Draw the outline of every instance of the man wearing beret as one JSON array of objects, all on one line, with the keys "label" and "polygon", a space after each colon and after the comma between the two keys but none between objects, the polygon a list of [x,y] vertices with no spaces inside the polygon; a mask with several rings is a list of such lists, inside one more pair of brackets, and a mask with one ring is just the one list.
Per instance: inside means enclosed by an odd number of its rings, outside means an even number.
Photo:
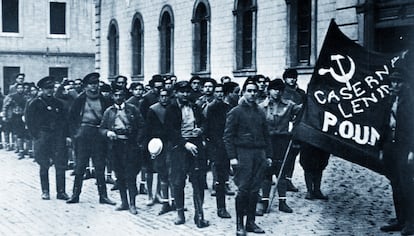
[{"label": "man wearing beret", "polygon": [[[246,235],[246,232],[263,233],[265,231],[255,224],[255,212],[259,194],[260,187],[263,180],[266,167],[271,160],[272,152],[270,141],[268,128],[264,112],[259,108],[256,102],[258,91],[258,86],[254,78],[248,78],[245,82],[242,88],[243,95],[240,101],[240,104],[233,108],[227,115],[223,139],[230,163],[234,167],[235,171],[234,181],[238,189],[236,197],[236,215],[237,235]],[[244,217],[247,213],[247,221],[245,226],[244,222]]]},{"label": "man wearing beret", "polygon": [[67,165],[67,156],[63,154],[65,143],[65,139],[68,133],[67,118],[63,105],[59,100],[53,97],[54,82],[54,78],[49,76],[43,78],[38,82],[38,86],[42,91],[41,95],[35,98],[27,107],[25,115],[26,123],[29,131],[34,140],[34,154],[36,162],[39,164],[40,168],[39,172],[42,192],[42,199],[46,200],[50,200],[49,189],[49,177],[48,172],[50,165],[50,160],[54,162],[56,177],[56,181],[57,199],[68,200],[69,198],[65,191],[65,172]]},{"label": "man wearing beret", "polygon": [[173,86],[176,93],[176,99],[172,101],[167,107],[165,117],[169,117],[165,121],[168,144],[168,151],[170,152],[171,174],[171,181],[174,191],[174,195],[178,217],[174,223],[177,225],[185,223],[184,208],[184,189],[187,175],[189,174],[193,189],[193,198],[195,210],[194,221],[198,228],[209,227],[209,222],[204,219],[203,209],[204,193],[204,175],[207,169],[206,160],[202,146],[202,134],[203,116],[199,107],[189,101],[189,97],[191,90],[190,84],[186,81],[180,81]]},{"label": "man wearing beret", "polygon": [[396,219],[391,220],[388,225],[381,227],[381,230],[386,232],[397,231],[401,231],[401,235],[414,235],[414,140],[414,98],[412,94],[413,89],[410,85],[412,79],[405,70],[400,69],[396,69],[389,77],[391,81],[391,98],[389,114],[389,121],[387,129],[387,134],[384,141],[383,148],[383,158],[384,166],[387,166],[385,175],[391,182]]},{"label": "man wearing beret", "polygon": [[282,163],[286,164],[285,155],[291,138],[291,134],[289,128],[289,122],[292,122],[303,106],[297,105],[289,100],[281,99],[285,88],[284,82],[280,79],[275,79],[270,82],[268,88],[268,99],[258,105],[265,114],[268,125],[270,138],[273,151],[272,154],[272,165],[267,168],[262,186],[262,199],[258,207],[258,215],[263,215],[263,211],[268,208],[269,198],[272,182],[272,176],[275,175],[279,178],[279,173],[282,172],[278,181],[277,187],[279,199],[279,210],[288,213],[293,213],[292,209],[287,205],[286,201],[287,181],[286,176],[287,166]]},{"label": "man wearing beret", "polygon": [[73,189],[73,194],[67,203],[78,203],[81,191],[85,169],[89,162],[89,158],[92,158],[94,164],[99,195],[99,202],[102,204],[106,204],[115,205],[115,202],[111,201],[107,196],[107,192],[104,173],[105,169],[105,155],[103,152],[104,148],[102,147],[106,144],[105,139],[99,132],[99,126],[101,122],[103,113],[106,108],[110,106],[110,101],[103,97],[99,90],[99,73],[90,73],[84,77],[83,82],[85,89],[74,101],[69,113],[70,129],[75,140],[77,163],[75,171],[75,177]]}]

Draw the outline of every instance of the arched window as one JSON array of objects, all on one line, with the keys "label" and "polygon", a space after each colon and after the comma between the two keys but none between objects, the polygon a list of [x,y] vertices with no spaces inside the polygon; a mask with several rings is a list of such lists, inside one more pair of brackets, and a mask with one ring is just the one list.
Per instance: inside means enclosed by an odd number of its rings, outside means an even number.
[{"label": "arched window", "polygon": [[162,9],[160,17],[159,25],[158,27],[160,35],[160,74],[165,75],[169,75],[173,74],[173,36],[174,32],[173,29],[174,23],[172,11],[171,7],[167,5]]},{"label": "arched window", "polygon": [[209,37],[210,33],[210,8],[208,2],[205,0],[200,0],[195,2],[195,8],[193,12],[193,17],[192,21],[193,27],[193,74],[206,75],[210,75],[210,41]]},{"label": "arched window", "polygon": [[119,33],[117,24],[115,20],[112,20],[110,23],[108,37],[108,46],[109,69],[109,79],[113,78],[117,76],[119,72]]},{"label": "arched window", "polygon": [[132,80],[142,80],[143,78],[143,67],[144,55],[143,51],[144,45],[143,39],[144,41],[143,32],[144,32],[143,27],[143,23],[141,15],[138,13],[134,16],[133,20],[131,33],[132,39]]},{"label": "arched window", "polygon": [[235,8],[233,12],[235,19],[235,63],[236,67],[234,72],[235,76],[243,76],[250,75],[251,73],[256,71],[256,18],[257,8],[255,0],[236,0],[235,4]]}]

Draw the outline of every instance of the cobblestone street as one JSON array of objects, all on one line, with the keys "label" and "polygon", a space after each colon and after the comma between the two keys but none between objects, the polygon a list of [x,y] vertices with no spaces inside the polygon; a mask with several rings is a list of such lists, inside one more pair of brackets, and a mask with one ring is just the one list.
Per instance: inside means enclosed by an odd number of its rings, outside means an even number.
[{"label": "cobblestone street", "polygon": [[[138,213],[135,217],[127,211],[116,212],[113,206],[99,204],[97,190],[94,179],[85,180],[79,204],[68,205],[64,201],[56,200],[54,169],[50,168],[51,196],[51,201],[41,200],[41,196],[37,164],[30,159],[17,160],[16,154],[0,150],[0,164],[3,168],[0,201],[0,235],[193,235],[235,235],[235,219],[234,196],[227,196],[227,205],[232,218],[228,219],[217,218],[215,200],[210,195],[210,190],[206,190],[205,218],[210,221],[210,227],[198,229],[192,221],[193,211],[190,184],[186,188],[186,205],[189,210],[185,213],[187,221],[184,225],[177,226],[173,225],[175,211],[161,216],[156,216],[161,206],[157,205],[150,207],[146,206],[146,196],[142,195],[137,196]],[[293,181],[299,189],[299,193],[288,193],[288,203],[295,212],[291,214],[282,213],[277,210],[277,200],[275,201],[271,213],[261,217],[257,217],[256,222],[266,231],[266,235],[394,235],[384,234],[378,228],[394,215],[392,206],[391,189],[388,182],[384,177],[338,158],[332,157],[323,178],[322,191],[329,196],[329,202],[304,200],[306,191],[303,178],[303,170],[297,162]],[[120,201],[118,192],[110,191],[111,185],[107,185],[109,197],[119,203]],[[67,193],[71,194],[73,179],[70,175],[71,171],[67,171]],[[208,179],[211,184],[211,176],[209,172]]]}]

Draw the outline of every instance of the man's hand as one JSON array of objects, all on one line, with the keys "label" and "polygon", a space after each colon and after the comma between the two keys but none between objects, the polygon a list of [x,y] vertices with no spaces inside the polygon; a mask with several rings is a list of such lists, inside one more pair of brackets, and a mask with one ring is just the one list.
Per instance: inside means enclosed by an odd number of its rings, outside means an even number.
[{"label": "man's hand", "polygon": [[188,142],[185,143],[185,148],[194,156],[196,156],[198,154],[198,150],[197,146],[192,143]]},{"label": "man's hand", "polygon": [[238,160],[236,159],[238,158],[233,158],[231,159],[230,160],[230,164],[231,166],[235,166],[239,164]]},{"label": "man's hand", "polygon": [[267,158],[267,165],[268,167],[272,166],[272,159],[271,158]]},{"label": "man's hand", "polygon": [[410,151],[408,155],[407,160],[408,164],[414,164],[414,153]]},{"label": "man's hand", "polygon": [[106,136],[111,140],[115,140],[116,138],[117,137],[115,132],[113,131],[107,131]]},{"label": "man's hand", "polygon": [[66,146],[71,146],[72,144],[72,139],[70,137],[66,137]]}]

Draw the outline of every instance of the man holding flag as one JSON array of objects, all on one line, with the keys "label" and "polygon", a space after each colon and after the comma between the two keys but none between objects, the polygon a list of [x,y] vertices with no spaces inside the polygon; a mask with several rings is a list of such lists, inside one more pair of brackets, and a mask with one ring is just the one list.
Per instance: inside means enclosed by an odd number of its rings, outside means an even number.
[{"label": "man holding flag", "polygon": [[[414,234],[414,185],[413,181],[414,119],[414,100],[405,92],[409,89],[407,82],[401,83],[401,79],[396,80],[396,74],[389,75],[398,68],[403,68],[407,59],[403,60],[405,53],[399,56],[382,54],[369,51],[356,43],[343,34],[332,19],[307,90],[307,100],[301,120],[295,128],[295,138],[327,152],[385,175],[391,180],[397,217],[391,224],[382,228],[383,231],[400,231],[404,235]],[[397,116],[390,120],[390,114],[393,109]],[[408,73],[397,77],[407,79]],[[382,149],[384,154],[382,161],[380,153]],[[402,87],[397,92],[396,87]],[[392,110],[390,104],[395,104]],[[390,125],[394,119],[394,125]]]}]

